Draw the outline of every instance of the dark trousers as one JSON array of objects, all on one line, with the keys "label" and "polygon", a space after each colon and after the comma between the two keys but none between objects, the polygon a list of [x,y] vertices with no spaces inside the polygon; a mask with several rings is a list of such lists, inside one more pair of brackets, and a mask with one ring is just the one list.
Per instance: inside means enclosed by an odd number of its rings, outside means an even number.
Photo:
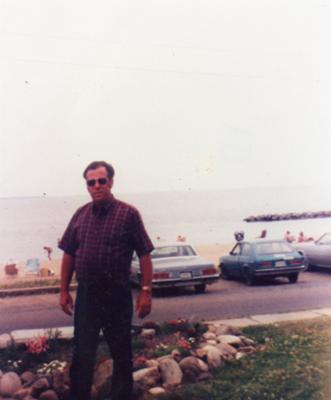
[{"label": "dark trousers", "polygon": [[70,393],[70,400],[89,400],[93,376],[100,330],[102,330],[109,347],[111,356],[113,360],[113,371],[111,389],[111,400],[131,400],[133,383],[132,374],[131,322],[132,318],[132,298],[130,285],[110,285],[106,289],[99,285],[87,285],[79,284],[75,306],[74,325],[74,350],[70,373],[71,382]]}]

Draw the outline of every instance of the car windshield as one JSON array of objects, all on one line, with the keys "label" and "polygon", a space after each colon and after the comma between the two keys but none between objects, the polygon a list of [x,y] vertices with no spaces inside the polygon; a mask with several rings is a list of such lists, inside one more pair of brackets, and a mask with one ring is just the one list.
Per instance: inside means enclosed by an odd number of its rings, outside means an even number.
[{"label": "car windshield", "polygon": [[318,241],[319,244],[322,244],[331,245],[331,234],[324,234]]},{"label": "car windshield", "polygon": [[259,255],[283,253],[288,253],[293,252],[293,250],[287,243],[283,242],[269,242],[265,243],[259,243],[255,245],[256,247],[256,253]]},{"label": "car windshield", "polygon": [[174,245],[176,246],[166,246],[158,247],[153,250],[151,254],[152,259],[170,257],[185,256],[189,256],[196,255],[196,254],[192,247],[187,245],[182,246],[178,246]]}]

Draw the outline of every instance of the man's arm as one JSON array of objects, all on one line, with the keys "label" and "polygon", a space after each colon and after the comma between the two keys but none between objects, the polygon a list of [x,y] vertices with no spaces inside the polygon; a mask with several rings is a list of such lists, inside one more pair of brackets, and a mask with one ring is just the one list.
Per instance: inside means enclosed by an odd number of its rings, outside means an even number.
[{"label": "man's arm", "polygon": [[150,254],[147,254],[140,257],[139,260],[140,268],[142,276],[141,285],[142,289],[137,299],[136,305],[136,309],[139,318],[143,318],[148,315],[151,311],[152,302],[151,287],[152,278],[153,270]]},{"label": "man's arm", "polygon": [[61,271],[61,277],[60,300],[60,305],[63,311],[68,315],[72,315],[73,305],[73,300],[70,294],[69,289],[70,282],[71,282],[74,270],[74,264],[75,258],[67,253],[64,253],[62,260]]}]

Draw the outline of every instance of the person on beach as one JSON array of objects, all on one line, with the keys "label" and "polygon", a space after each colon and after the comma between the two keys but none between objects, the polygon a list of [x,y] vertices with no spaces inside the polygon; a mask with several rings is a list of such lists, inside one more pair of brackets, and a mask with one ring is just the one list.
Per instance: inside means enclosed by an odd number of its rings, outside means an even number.
[{"label": "person on beach", "polygon": [[294,242],[295,240],[295,238],[292,234],[291,236],[291,232],[288,230],[287,230],[284,236],[284,240],[285,240],[290,243]]},{"label": "person on beach", "polygon": [[95,161],[88,165],[83,174],[92,201],[78,209],[72,218],[60,241],[59,246],[64,252],[61,269],[61,281],[60,306],[65,313],[71,315],[73,310],[73,300],[69,292],[69,287],[74,271],[78,282],[77,294],[74,311],[74,346],[72,362],[70,370],[70,400],[89,400],[90,396],[99,334],[101,329],[109,346],[113,362],[113,369],[111,391],[111,400],[131,400],[133,388],[131,334],[132,308],[132,297],[129,279],[131,259],[135,250],[139,258],[142,277],[141,291],[137,299],[136,306],[138,317],[143,318],[150,313],[152,304],[151,293],[152,265],[150,253],[153,249],[153,245],[146,231],[140,215],[137,209],[115,198],[111,192],[113,184],[114,170],[111,165],[103,161]]},{"label": "person on beach", "polygon": [[314,238],[312,237],[306,237],[302,231],[299,233],[298,240],[296,241],[301,242],[305,242],[314,240]]},{"label": "person on beach", "polygon": [[43,249],[46,251],[48,259],[51,261],[52,260],[51,255],[53,250],[52,247],[48,246],[44,246]]},{"label": "person on beach", "polygon": [[256,238],[266,238],[267,234],[267,230],[265,229],[264,228],[261,232],[261,234]]}]

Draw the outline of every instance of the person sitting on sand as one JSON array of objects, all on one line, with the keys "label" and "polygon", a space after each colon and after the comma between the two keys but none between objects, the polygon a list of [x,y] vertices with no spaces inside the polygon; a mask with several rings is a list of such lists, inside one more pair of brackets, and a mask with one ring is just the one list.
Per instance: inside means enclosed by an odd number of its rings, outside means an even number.
[{"label": "person sitting on sand", "polygon": [[290,243],[294,242],[295,241],[295,237],[292,235],[291,234],[289,230],[287,230],[284,236],[284,240],[285,240]]},{"label": "person sitting on sand", "polygon": [[186,241],[186,237],[181,235],[178,235],[176,240],[179,242],[185,242]]},{"label": "person sitting on sand", "polygon": [[312,237],[306,237],[302,231],[299,234],[298,238],[298,242],[305,242],[314,240],[314,238]]}]

